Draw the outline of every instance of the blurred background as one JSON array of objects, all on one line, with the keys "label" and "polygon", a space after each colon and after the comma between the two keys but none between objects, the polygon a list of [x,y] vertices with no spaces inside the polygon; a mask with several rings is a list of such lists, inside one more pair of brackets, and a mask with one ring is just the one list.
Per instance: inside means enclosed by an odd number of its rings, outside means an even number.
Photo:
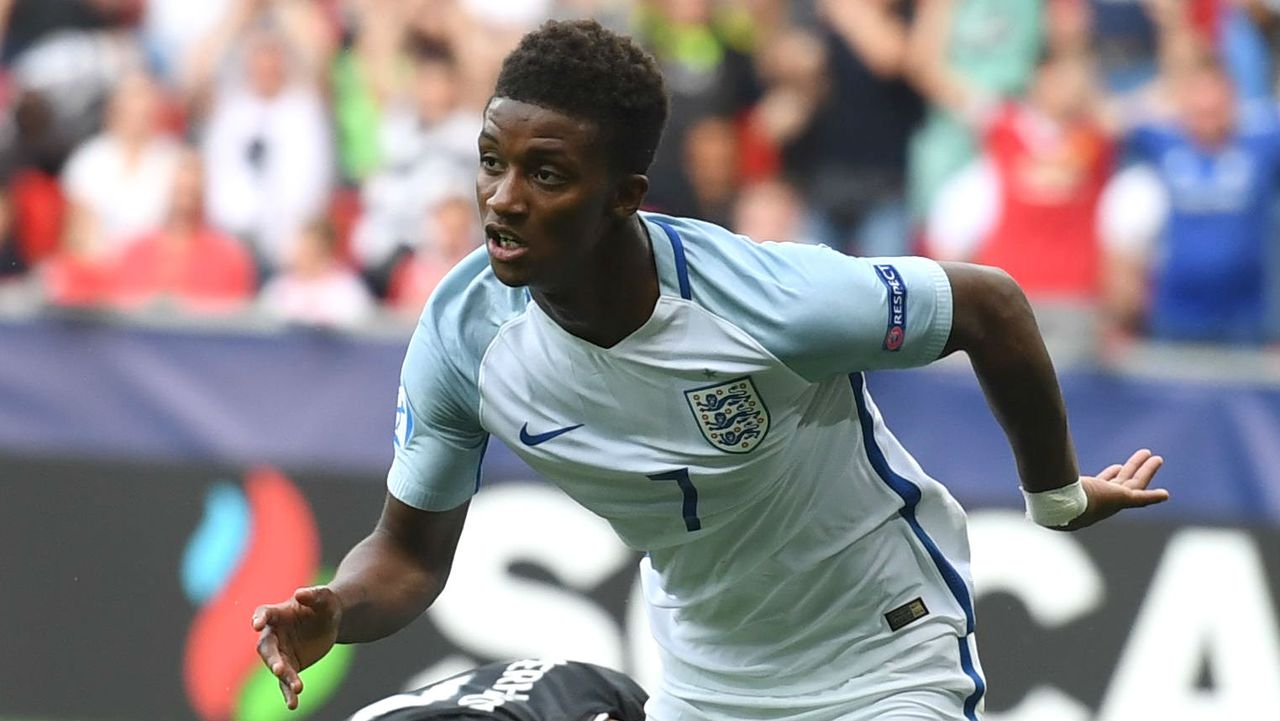
[{"label": "blurred background", "polygon": [[[1003,266],[1030,295],[1060,372],[1084,469],[1093,472],[1143,446],[1164,454],[1172,503],[1073,536],[1043,531],[1022,520],[1012,459],[963,359],[870,379],[890,425],[928,469],[969,507],[989,716],[996,721],[1280,721],[1280,122],[1276,67],[1280,1],[1248,0],[0,0],[0,717],[3,721],[278,720],[287,715],[253,650],[250,611],[326,575],[376,520],[390,450],[399,363],[421,306],[445,272],[483,241],[473,195],[481,112],[504,54],[545,18],[591,17],[634,36],[659,58],[672,96],[671,121],[651,172],[650,209],[715,221],[755,239],[824,243],[854,255],[917,254]],[[479,662],[528,655],[568,656],[625,669],[652,688],[658,671],[635,593],[635,558],[604,526],[498,447],[491,449],[448,591],[409,631],[374,646],[342,648],[309,672],[299,718],[343,719],[366,702]]]}]

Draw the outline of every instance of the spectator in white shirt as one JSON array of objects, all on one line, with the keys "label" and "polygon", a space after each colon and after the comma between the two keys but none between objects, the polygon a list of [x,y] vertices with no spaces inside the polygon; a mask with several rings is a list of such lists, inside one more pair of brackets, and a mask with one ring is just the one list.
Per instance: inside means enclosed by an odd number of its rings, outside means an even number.
[{"label": "spectator in white shirt", "polygon": [[261,291],[260,304],[266,314],[287,322],[307,326],[337,328],[354,328],[370,318],[375,309],[374,300],[361,279],[341,258],[335,234],[326,222],[312,222],[303,227],[292,246],[291,259],[286,270],[272,278]]},{"label": "spectator in white shirt", "polygon": [[239,81],[233,80],[217,94],[207,125],[203,148],[208,175],[207,205],[211,221],[221,229],[245,239],[267,271],[277,269],[290,255],[289,244],[308,220],[323,214],[334,175],[330,128],[323,103],[315,84],[291,72],[289,50],[279,36],[268,30],[256,30],[248,42]]},{"label": "spectator in white shirt", "polygon": [[481,126],[481,114],[461,105],[461,80],[456,60],[449,47],[434,41],[418,40],[412,46],[413,71],[408,96],[389,106],[384,114],[379,132],[382,162],[379,170],[366,181],[362,189],[363,212],[353,232],[354,253],[376,286],[381,286],[393,266],[405,253],[418,249],[430,209],[452,194],[458,185],[472,186],[479,161],[477,142]]},{"label": "spectator in white shirt", "polygon": [[169,194],[180,160],[180,146],[160,123],[161,97],[159,89],[151,78],[141,73],[133,73],[122,79],[110,99],[104,131],[83,143],[71,155],[62,173],[62,186],[69,205],[64,244],[75,247],[83,256],[108,259],[119,254],[128,240],[160,224],[166,216]]}]

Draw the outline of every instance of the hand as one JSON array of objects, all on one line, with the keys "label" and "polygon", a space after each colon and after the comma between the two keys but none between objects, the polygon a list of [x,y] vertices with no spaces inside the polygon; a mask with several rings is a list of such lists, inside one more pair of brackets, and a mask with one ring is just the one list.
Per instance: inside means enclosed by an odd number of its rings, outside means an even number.
[{"label": "hand", "polygon": [[1144,448],[1133,454],[1123,466],[1117,464],[1110,466],[1094,477],[1082,476],[1081,481],[1088,498],[1088,504],[1083,514],[1064,527],[1063,530],[1075,530],[1094,524],[1124,509],[1143,507],[1166,501],[1170,497],[1166,489],[1148,489],[1149,484],[1163,463],[1163,458]]},{"label": "hand", "polygon": [[261,633],[257,649],[264,663],[277,678],[287,707],[294,711],[298,705],[298,696],[304,687],[298,673],[323,658],[336,642],[342,611],[340,600],[332,590],[325,586],[298,588],[291,599],[281,603],[261,606],[254,613],[252,621],[253,628]]}]

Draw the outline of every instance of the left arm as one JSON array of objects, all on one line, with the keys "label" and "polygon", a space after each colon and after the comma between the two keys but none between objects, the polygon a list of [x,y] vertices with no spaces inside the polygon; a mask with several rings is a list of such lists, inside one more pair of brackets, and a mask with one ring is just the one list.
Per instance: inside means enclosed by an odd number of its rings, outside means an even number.
[{"label": "left arm", "polygon": [[1126,508],[1141,507],[1168,500],[1167,490],[1146,488],[1164,460],[1146,450],[1137,451],[1124,465],[1112,465],[1097,476],[1080,476],[1066,417],[1065,407],[1051,361],[1040,334],[1031,307],[1017,284],[1005,273],[997,269],[960,263],[942,263],[952,289],[953,311],[952,330],[942,355],[965,350],[991,407],[1010,441],[1025,492],[1036,494],[1064,489],[1079,481],[1088,503],[1083,512],[1062,529],[1071,530],[1087,526]]}]

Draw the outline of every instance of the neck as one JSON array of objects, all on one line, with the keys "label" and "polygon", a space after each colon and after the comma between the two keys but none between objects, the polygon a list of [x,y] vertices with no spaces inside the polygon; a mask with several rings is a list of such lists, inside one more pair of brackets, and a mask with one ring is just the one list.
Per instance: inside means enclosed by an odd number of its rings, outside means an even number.
[{"label": "neck", "polygon": [[126,163],[131,165],[137,162],[144,150],[147,144],[147,137],[135,135],[118,135],[121,150],[125,157]]},{"label": "neck", "polygon": [[201,225],[198,219],[179,214],[169,220],[170,233],[184,238],[194,235]]},{"label": "neck", "polygon": [[612,347],[642,326],[652,314],[660,293],[657,275],[648,233],[637,214],[606,235],[563,285],[555,288],[532,288],[532,295],[544,312],[569,333],[601,347]]},{"label": "neck", "polygon": [[1227,146],[1231,137],[1231,132],[1195,135],[1193,137],[1194,142],[1202,149],[1208,152],[1217,152]]},{"label": "neck", "polygon": [[161,234],[161,241],[162,247],[171,252],[183,252],[190,246],[197,231],[197,225],[180,218],[174,218],[169,221],[165,228],[165,232]]}]

